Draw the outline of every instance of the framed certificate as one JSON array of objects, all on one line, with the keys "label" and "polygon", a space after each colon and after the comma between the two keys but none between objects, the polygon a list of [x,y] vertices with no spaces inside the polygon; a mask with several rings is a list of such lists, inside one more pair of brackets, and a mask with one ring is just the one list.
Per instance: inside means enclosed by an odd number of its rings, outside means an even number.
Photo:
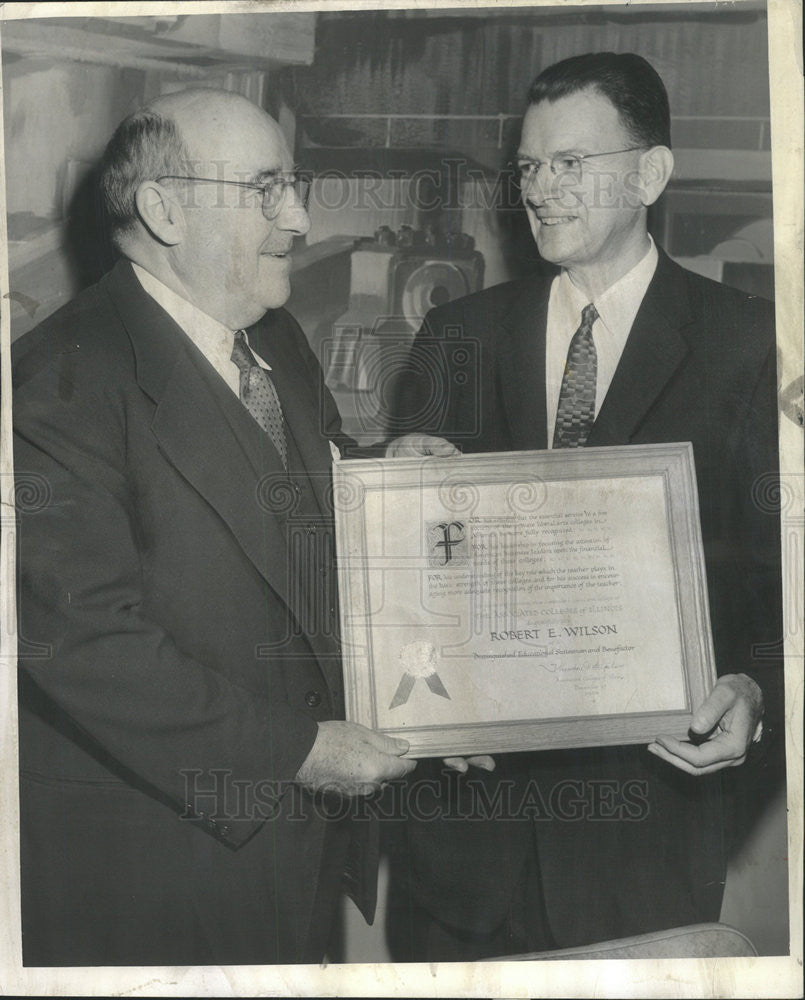
[{"label": "framed certificate", "polygon": [[333,466],[347,719],[411,741],[411,756],[441,756],[648,742],[660,732],[686,736],[692,713],[713,687],[715,675],[692,445],[685,443],[464,456],[342,461]]}]

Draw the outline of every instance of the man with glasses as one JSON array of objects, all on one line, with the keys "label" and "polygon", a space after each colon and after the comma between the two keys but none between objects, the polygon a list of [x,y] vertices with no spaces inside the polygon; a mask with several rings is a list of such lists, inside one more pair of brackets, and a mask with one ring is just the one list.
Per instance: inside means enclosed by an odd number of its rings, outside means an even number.
[{"label": "man with glasses", "polygon": [[[439,803],[428,803],[429,823],[410,818],[404,867],[413,905],[404,957],[420,960],[466,959],[573,946],[669,927],[719,919],[730,825],[722,820],[721,770],[743,764],[763,731],[764,693],[767,719],[781,719],[779,530],[776,516],[757,499],[757,486],[777,471],[775,344],[771,304],[687,272],[672,262],[647,233],[647,209],[662,193],[673,171],[668,94],[648,62],[632,54],[597,53],[567,59],[543,71],[531,87],[516,163],[522,198],[539,255],[559,267],[558,275],[511,282],[435,309],[427,318],[401,382],[389,455],[438,454],[692,441],[694,450],[718,677],[714,690],[695,714],[690,742],[659,734],[650,746],[516,754],[454,763],[464,776],[417,771],[442,783]],[[438,346],[458,334],[477,345],[478,378],[450,369],[450,355]],[[477,815],[477,801],[515,803],[512,811]]]},{"label": "man with glasses", "polygon": [[376,829],[361,801],[415,765],[400,758],[408,745],[345,721],[332,550],[331,451],[346,445],[332,400],[300,328],[286,311],[293,240],[308,231],[307,181],[297,175],[278,124],[240,96],[204,89],[162,97],[122,122],[107,147],[101,167],[101,189],[112,238],[122,258],[111,272],[15,344],[15,462],[19,483],[41,483],[46,498],[37,510],[20,516],[20,738],[23,959],[26,965],[160,965],[319,962],[325,954],[342,885],[369,916],[375,895]]}]

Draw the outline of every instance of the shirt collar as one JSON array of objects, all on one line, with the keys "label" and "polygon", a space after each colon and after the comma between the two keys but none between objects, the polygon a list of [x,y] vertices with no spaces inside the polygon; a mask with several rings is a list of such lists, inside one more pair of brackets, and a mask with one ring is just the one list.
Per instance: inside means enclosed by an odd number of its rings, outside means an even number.
[{"label": "shirt collar", "polygon": [[[201,310],[191,302],[180,295],[142,266],[132,262],[133,269],[144,290],[166,311],[217,370],[221,371],[224,364],[230,361],[234,342],[235,331],[228,328]],[[271,367],[258,355],[253,355],[260,366],[269,371]],[[247,345],[249,344],[248,337],[244,332]]]},{"label": "shirt collar", "polygon": [[133,269],[145,291],[161,306],[194,341],[201,340],[218,344],[229,342],[230,348],[234,338],[234,332],[201,310],[191,302],[177,293],[149,271],[136,263],[132,263]]},{"label": "shirt collar", "polygon": [[[650,245],[644,257],[629,271],[594,300],[599,319],[619,339],[625,340],[630,331],[639,308],[655,272],[658,261],[658,252],[652,237],[648,233]],[[575,317],[579,317],[582,310],[590,301],[580,289],[572,282],[567,271],[563,270],[560,275],[558,291],[562,308]]]},{"label": "shirt collar", "polygon": [[628,272],[605,291],[595,302],[598,313],[606,326],[613,332],[625,331],[628,335],[640,306],[655,272],[658,261],[658,254],[655,243],[649,233],[650,246],[643,258]]}]

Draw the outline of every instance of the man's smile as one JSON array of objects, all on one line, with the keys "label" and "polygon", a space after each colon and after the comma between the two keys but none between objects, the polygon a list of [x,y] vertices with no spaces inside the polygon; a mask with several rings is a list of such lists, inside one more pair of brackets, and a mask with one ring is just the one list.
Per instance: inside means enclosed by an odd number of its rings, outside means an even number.
[{"label": "man's smile", "polygon": [[269,248],[264,248],[260,250],[260,255],[263,256],[273,257],[283,259],[290,253],[292,246],[290,245],[278,247],[273,249]]},{"label": "man's smile", "polygon": [[546,216],[537,214],[538,221],[543,225],[550,227],[567,223],[577,221],[577,217],[573,216]]}]

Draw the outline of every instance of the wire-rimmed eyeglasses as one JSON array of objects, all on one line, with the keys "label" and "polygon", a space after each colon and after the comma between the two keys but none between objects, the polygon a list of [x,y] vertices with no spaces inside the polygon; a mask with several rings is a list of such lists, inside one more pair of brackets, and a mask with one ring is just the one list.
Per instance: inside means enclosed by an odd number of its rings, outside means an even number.
[{"label": "wire-rimmed eyeglasses", "polygon": [[166,175],[157,178],[158,183],[167,180],[175,180],[199,183],[213,183],[227,185],[262,192],[262,211],[267,219],[272,220],[279,215],[288,188],[292,188],[297,202],[303,209],[307,208],[312,182],[311,174],[298,171],[288,172],[276,171],[263,183],[244,182],[194,176]]},{"label": "wire-rimmed eyeglasses", "polygon": [[580,154],[565,152],[559,152],[546,161],[533,159],[526,157],[519,157],[511,163],[511,168],[519,185],[523,187],[535,180],[540,168],[545,164],[549,166],[551,174],[556,177],[577,180],[582,176],[584,160],[620,154],[648,148],[645,144],[621,149],[596,153]]}]

